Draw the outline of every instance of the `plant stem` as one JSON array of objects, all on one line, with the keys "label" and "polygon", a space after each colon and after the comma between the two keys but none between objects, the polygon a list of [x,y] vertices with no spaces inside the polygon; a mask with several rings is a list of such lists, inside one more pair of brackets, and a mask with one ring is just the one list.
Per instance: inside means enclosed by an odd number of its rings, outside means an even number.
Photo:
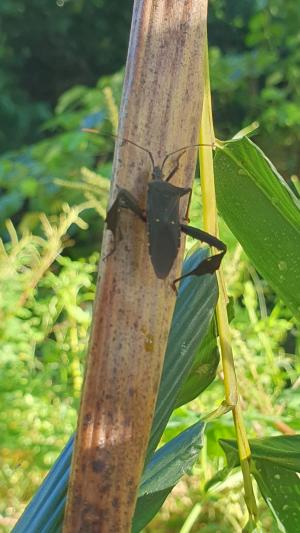
[{"label": "plant stem", "polygon": [[[121,209],[119,226],[123,237],[117,236],[117,248],[112,255],[112,233],[107,227],[104,232],[102,254],[107,260],[101,262],[95,302],[84,383],[65,514],[64,533],[75,533],[79,531],[125,533],[131,532],[139,482],[143,469],[166,346],[176,299],[170,282],[180,275],[183,250],[181,245],[169,279],[161,280],[156,277],[149,257],[146,225],[127,209]],[[203,85],[203,46],[206,24],[207,0],[187,0],[180,2],[136,0],[134,5],[128,54],[120,113],[118,136],[129,139],[141,146],[148,146],[158,165],[168,153],[195,143],[195,135],[201,117]],[[114,159],[110,206],[121,187],[131,192],[141,207],[145,207],[150,174],[149,162],[143,151],[128,143],[125,147],[118,137]],[[193,180],[195,164],[195,151],[190,150],[185,154],[184,171],[178,173],[176,186],[189,188]],[[181,217],[186,207],[183,201],[181,205]]]},{"label": "plant stem", "polygon": [[[257,508],[250,473],[250,465],[251,451],[246,433],[239,400],[237,383],[232,350],[226,304],[227,300],[226,288],[222,268],[217,273],[219,288],[219,299],[217,304],[216,313],[222,363],[224,375],[225,401],[218,411],[223,412],[232,409],[236,431],[239,454],[244,481],[245,499],[250,517],[255,520],[257,515]],[[218,236],[217,214],[212,151],[200,146],[199,151],[203,207],[203,224],[205,231]],[[203,112],[200,133],[200,143],[215,145],[212,114],[209,73],[208,48],[206,43],[206,50]]]}]

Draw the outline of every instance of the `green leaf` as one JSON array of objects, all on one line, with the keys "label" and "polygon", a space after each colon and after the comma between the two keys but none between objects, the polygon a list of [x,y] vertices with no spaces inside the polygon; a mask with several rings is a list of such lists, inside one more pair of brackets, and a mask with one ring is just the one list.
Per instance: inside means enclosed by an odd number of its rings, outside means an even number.
[{"label": "green leaf", "polygon": [[135,514],[133,520],[132,533],[137,533],[152,519],[160,508],[166,498],[183,474],[188,472],[196,461],[203,445],[202,439],[204,428],[204,423],[198,422],[162,447],[154,454],[153,458],[147,466],[141,482]]},{"label": "green leaf", "polygon": [[[300,481],[298,473],[300,470],[300,435],[293,436],[279,436],[260,439],[254,439],[250,440],[251,455],[251,470],[257,482],[261,492],[266,502],[276,519],[279,530],[288,533],[293,533],[297,531],[300,523]],[[220,443],[226,455],[229,471],[233,468],[239,465],[238,449],[236,441],[230,440],[219,440]]]},{"label": "green leaf", "polygon": [[274,516],[280,531],[288,533],[293,533],[298,530],[300,521],[300,504],[299,500],[300,494],[300,481],[297,472],[292,472],[284,468],[271,463],[265,460],[257,460],[255,462],[256,469],[253,468],[253,473],[260,489],[261,493]]},{"label": "green leaf", "polygon": [[78,85],[73,87],[61,95],[59,99],[55,110],[56,114],[60,114],[68,110],[73,109],[82,105],[81,101],[86,94],[88,90],[85,86]]},{"label": "green leaf", "polygon": [[178,395],[176,403],[176,407],[179,407],[195,398],[201,394],[215,378],[216,373],[219,362],[219,351],[217,345],[214,320],[212,321],[207,334],[203,340],[196,355],[192,368]]},{"label": "green leaf", "polygon": [[[149,442],[146,463],[157,446],[171,414],[177,404],[177,398],[180,390],[189,375],[195,359],[195,355],[203,340],[213,317],[214,311],[218,296],[218,290],[215,276],[207,275],[201,278],[192,277],[184,279],[181,283],[173,317],[164,363],[154,419]],[[192,265],[196,265],[203,258],[207,256],[206,251],[202,249],[193,254],[184,264],[183,272],[188,272]]]},{"label": "green leaf", "polygon": [[300,318],[300,215],[299,202],[271,163],[257,146],[246,137],[242,139],[226,142],[217,152],[214,161],[215,165],[217,198],[219,211],[231,230],[242,245],[245,251],[257,269],[295,314]]}]

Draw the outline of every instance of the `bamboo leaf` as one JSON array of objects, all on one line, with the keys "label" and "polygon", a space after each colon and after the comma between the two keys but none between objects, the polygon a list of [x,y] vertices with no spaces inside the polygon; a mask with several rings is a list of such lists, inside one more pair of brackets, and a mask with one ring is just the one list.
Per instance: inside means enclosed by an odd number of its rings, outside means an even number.
[{"label": "bamboo leaf", "polygon": [[300,318],[300,215],[299,202],[290,190],[275,168],[259,148],[245,136],[244,138],[223,143],[217,151],[214,162],[215,166],[217,199],[220,213],[234,234],[257,269],[295,314]]},{"label": "bamboo leaf", "polygon": [[192,400],[201,394],[215,378],[216,373],[220,358],[217,343],[214,320],[212,321],[208,331],[199,348],[194,359],[192,368],[186,380],[180,390],[176,403],[176,408]]},{"label": "bamboo leaf", "polygon": [[178,436],[170,441],[156,452],[145,470],[140,487],[137,505],[133,521],[132,533],[137,533],[153,518],[160,508],[166,498],[183,474],[188,472],[196,461],[203,445],[202,438],[204,430],[204,424],[199,422],[183,432]]},{"label": "bamboo leaf", "polygon": [[[300,435],[295,435],[291,436],[278,436],[260,439],[254,439],[250,441],[251,453],[251,470],[257,482],[263,497],[276,519],[279,530],[288,533],[293,533],[298,530],[300,519],[300,504],[299,500],[300,490],[300,480],[298,474],[300,470]],[[239,460],[236,441],[230,440],[219,440],[220,443],[225,452],[228,464],[228,471],[239,465]]]}]

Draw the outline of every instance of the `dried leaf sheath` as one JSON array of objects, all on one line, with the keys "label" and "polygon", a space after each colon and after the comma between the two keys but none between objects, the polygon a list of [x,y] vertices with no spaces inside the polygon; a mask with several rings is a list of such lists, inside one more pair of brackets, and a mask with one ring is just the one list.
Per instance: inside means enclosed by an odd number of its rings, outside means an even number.
[{"label": "dried leaf sheath", "polygon": [[[131,212],[124,210],[121,215],[122,240],[118,243],[116,252],[103,264],[95,305],[87,366],[64,529],[67,533],[83,531],[124,533],[130,531],[136,496],[136,489],[143,465],[167,339],[176,296],[171,288],[171,281],[179,275],[182,256],[182,247],[169,278],[160,281],[156,278],[148,255],[145,225]],[[167,152],[196,142],[201,113],[203,89],[202,82],[203,49],[206,20],[206,1],[192,0],[159,0],[137,0],[134,5],[132,26],[120,118],[119,135],[129,138],[150,149],[157,161],[161,162]],[[132,145],[124,145],[116,148],[112,199],[116,195],[116,184],[131,191],[143,208],[151,168],[147,156]],[[173,181],[176,185],[189,187],[193,177],[196,153],[191,150],[182,159],[180,169]],[[103,247],[105,256],[110,246],[110,233],[106,231]],[[182,214],[186,206],[182,200]]]}]

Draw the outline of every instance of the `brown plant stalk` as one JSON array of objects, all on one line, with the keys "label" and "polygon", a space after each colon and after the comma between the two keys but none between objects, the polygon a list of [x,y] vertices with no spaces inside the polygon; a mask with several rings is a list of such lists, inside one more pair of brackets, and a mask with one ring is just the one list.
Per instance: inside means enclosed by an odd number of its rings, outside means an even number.
[{"label": "brown plant stalk", "polygon": [[[146,225],[130,211],[123,209],[121,215],[122,239],[117,241],[116,251],[101,264],[101,276],[98,283],[88,357],[64,526],[64,533],[86,532],[121,533],[129,532],[135,507],[137,486],[142,472],[167,340],[175,302],[175,294],[171,287],[172,280],[180,275],[184,240],[168,279],[157,280],[149,258]],[[181,147],[197,143],[203,96],[203,51],[206,26],[207,0],[135,0],[118,134],[151,150],[156,164],[161,164],[166,154]],[[151,176],[151,163],[148,155],[134,146],[117,141],[114,161],[111,200],[115,198],[118,186],[126,188],[134,195],[141,207],[145,208],[147,184]],[[179,170],[172,181],[175,185],[189,187],[194,177],[196,150],[190,150],[181,158]],[[111,250],[111,234],[106,230],[103,241],[102,258]],[[181,216],[185,212],[186,204],[184,199],[181,203]]]}]

